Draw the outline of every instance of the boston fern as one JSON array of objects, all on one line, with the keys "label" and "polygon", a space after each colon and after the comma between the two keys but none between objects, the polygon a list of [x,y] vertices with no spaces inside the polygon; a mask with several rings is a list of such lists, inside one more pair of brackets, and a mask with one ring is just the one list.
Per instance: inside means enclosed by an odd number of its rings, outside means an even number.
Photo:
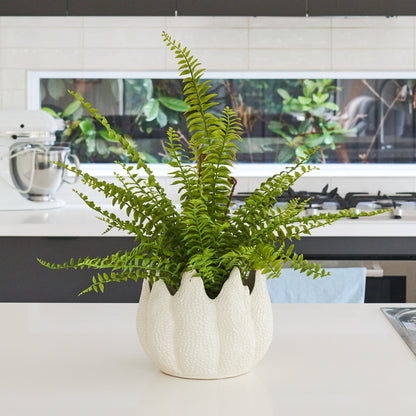
[{"label": "boston fern", "polygon": [[121,252],[105,257],[72,259],[65,264],[52,264],[39,259],[44,266],[54,269],[81,269],[86,267],[97,270],[90,286],[80,294],[91,291],[102,292],[107,283],[143,278],[152,282],[161,279],[174,291],[179,288],[182,274],[188,270],[194,270],[202,277],[207,293],[212,299],[218,294],[233,268],[239,267],[243,280],[251,270],[262,270],[271,277],[278,277],[283,264],[288,263],[291,267],[314,277],[327,275],[320,265],[309,263],[300,255],[294,252],[292,241],[314,229],[357,214],[348,210],[305,217],[301,213],[306,203],[295,199],[282,208],[274,206],[277,197],[292,186],[299,177],[312,170],[313,166],[303,164],[310,154],[296,164],[269,178],[237,209],[231,210],[230,203],[237,180],[231,176],[231,168],[235,162],[242,129],[241,124],[234,111],[226,107],[218,117],[210,111],[215,105],[215,94],[210,93],[210,82],[203,79],[204,71],[188,49],[163,32],[163,39],[176,56],[184,85],[183,89],[187,106],[187,123],[191,136],[186,150],[178,135],[171,127],[168,132],[166,146],[175,186],[179,187],[180,209],[171,201],[150,168],[127,139],[113,130],[106,119],[75,93],[72,93],[107,130],[110,137],[118,140],[136,166],[120,163],[124,170],[124,175],[116,175],[119,184],[108,183],[73,167],[65,167],[79,176],[86,185],[101,192],[128,215],[123,219],[96,204],[80,191],[74,190],[88,206],[96,211],[107,225],[106,232],[116,228],[135,236],[137,244],[131,251]]}]

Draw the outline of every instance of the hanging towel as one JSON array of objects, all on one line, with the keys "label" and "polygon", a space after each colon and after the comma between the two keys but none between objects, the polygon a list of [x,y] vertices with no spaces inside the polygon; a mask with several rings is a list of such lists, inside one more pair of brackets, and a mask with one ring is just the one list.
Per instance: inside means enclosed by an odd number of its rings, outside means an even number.
[{"label": "hanging towel", "polygon": [[313,277],[292,269],[283,269],[279,278],[268,279],[267,284],[272,303],[364,303],[366,276],[366,267],[350,267],[348,268],[326,268],[326,271],[330,272],[330,276],[314,278]]}]

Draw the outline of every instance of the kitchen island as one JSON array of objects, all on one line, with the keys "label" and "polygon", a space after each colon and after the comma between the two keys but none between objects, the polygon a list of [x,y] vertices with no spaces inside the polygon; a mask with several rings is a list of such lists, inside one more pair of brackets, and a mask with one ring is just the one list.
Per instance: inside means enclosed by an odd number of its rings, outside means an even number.
[{"label": "kitchen island", "polygon": [[[416,357],[396,332],[380,310],[380,306],[401,306],[370,304],[273,304],[275,330],[272,344],[266,356],[253,371],[243,376],[222,380],[187,380],[164,375],[157,370],[145,355],[138,341],[135,329],[136,304],[79,304],[1,303],[0,308],[0,328],[2,335],[0,346],[0,414],[9,416],[32,415],[87,416],[168,415],[259,415],[263,416],[280,415],[290,416],[301,415],[339,416],[364,415],[414,415],[416,407],[415,381],[416,373]],[[416,304],[405,304],[410,308]]]}]

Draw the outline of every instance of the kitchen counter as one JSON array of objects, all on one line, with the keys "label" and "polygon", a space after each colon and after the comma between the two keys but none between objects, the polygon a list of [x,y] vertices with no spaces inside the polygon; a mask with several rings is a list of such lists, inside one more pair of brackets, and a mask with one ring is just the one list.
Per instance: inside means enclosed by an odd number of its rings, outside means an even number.
[{"label": "kitchen counter", "polygon": [[[140,289],[131,280],[114,290],[106,292],[98,300],[92,295],[76,296],[80,291],[89,285],[92,274],[90,269],[61,271],[49,270],[39,264],[36,259],[40,258],[52,263],[63,263],[72,258],[106,256],[118,251],[130,250],[137,244],[133,236],[117,230],[113,230],[103,236],[102,232],[106,229],[106,224],[96,218],[97,213],[83,204],[69,204],[56,209],[29,211],[0,211],[0,246],[2,250],[1,256],[4,274],[0,279],[0,302],[137,302]],[[401,261],[408,262],[416,259],[416,219],[412,221],[405,219],[396,220],[381,216],[372,218],[343,219],[329,226],[314,230],[311,237],[307,235],[299,241],[295,240],[295,252],[303,254],[305,258],[319,262],[328,261],[359,261],[359,267],[362,261]],[[396,264],[393,272],[385,276],[406,276],[407,295],[401,294],[400,300],[416,301],[416,276],[412,268],[406,266],[406,272]],[[384,289],[391,283],[380,279],[377,283],[380,293],[390,293],[392,289]],[[376,297],[377,302],[397,301],[392,296]],[[110,211],[116,208],[107,206]]]},{"label": "kitchen counter", "polygon": [[[0,211],[0,236],[28,236],[49,237],[76,237],[101,236],[106,227],[105,223],[97,218],[98,213],[85,205],[77,204],[67,204],[63,207],[53,209],[37,210],[5,211]],[[127,236],[127,233],[117,230],[113,230],[105,236]],[[111,205],[103,207],[109,210],[115,210]]]},{"label": "kitchen counter", "polygon": [[138,415],[254,415],[268,416],[281,415],[290,416],[311,414],[323,416],[364,415],[414,415],[416,407],[415,381],[416,373],[416,357],[396,332],[380,310],[380,304],[274,304],[275,332],[270,350],[254,370],[246,375],[230,379],[205,381],[174,378],[160,373],[146,357],[139,344],[135,330],[135,318],[136,304],[46,304],[2,303],[0,307],[0,329],[2,336],[0,347],[0,414],[9,416],[28,415],[89,415],[113,416]]},{"label": "kitchen counter", "polygon": [[[72,237],[86,237],[101,236],[106,227],[105,223],[95,217],[99,214],[85,205],[77,204],[68,204],[61,208],[45,210],[21,211],[0,211],[0,236]],[[312,237],[336,237],[340,236],[353,237],[390,237],[394,236],[407,237],[416,237],[416,218],[409,220],[402,219],[398,220],[389,219],[386,213],[381,216],[355,219],[342,219],[333,224],[312,231]],[[117,230],[113,230],[104,236],[127,236],[127,233]],[[103,207],[109,210],[116,210],[111,205]]]}]

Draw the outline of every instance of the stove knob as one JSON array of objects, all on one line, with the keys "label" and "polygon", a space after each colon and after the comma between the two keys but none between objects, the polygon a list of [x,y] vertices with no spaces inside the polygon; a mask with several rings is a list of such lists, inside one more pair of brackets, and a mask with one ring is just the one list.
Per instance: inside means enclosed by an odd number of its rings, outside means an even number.
[{"label": "stove knob", "polygon": [[352,219],[358,219],[359,217],[359,215],[361,211],[359,208],[356,207],[350,210],[353,211],[358,215],[350,217]]},{"label": "stove knob", "polygon": [[403,209],[399,207],[395,207],[390,213],[391,218],[396,219],[401,219],[403,214],[402,210]]}]

